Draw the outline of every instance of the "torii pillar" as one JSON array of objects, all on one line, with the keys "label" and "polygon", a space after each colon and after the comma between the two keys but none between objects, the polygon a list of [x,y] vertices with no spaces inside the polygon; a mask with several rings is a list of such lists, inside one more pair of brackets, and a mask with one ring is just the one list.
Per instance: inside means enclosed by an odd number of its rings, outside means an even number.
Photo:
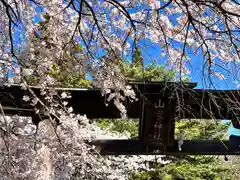
[{"label": "torii pillar", "polygon": [[176,96],[180,91],[176,88],[180,89],[182,85],[186,88],[194,88],[196,85],[196,83],[186,83],[180,85],[180,83],[168,82],[134,82],[135,88],[137,88],[140,93],[140,109],[141,115],[140,113],[139,134],[139,140],[142,141],[145,151],[156,151],[165,152],[166,148],[170,148],[174,146],[174,141],[175,121],[177,117],[176,106],[178,102]]}]

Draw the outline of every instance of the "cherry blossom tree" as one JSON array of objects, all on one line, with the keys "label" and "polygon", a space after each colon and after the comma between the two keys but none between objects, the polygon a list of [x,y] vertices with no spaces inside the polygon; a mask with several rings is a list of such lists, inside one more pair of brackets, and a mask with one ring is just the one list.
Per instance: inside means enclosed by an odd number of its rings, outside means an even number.
[{"label": "cherry blossom tree", "polygon": [[[161,58],[167,59],[169,69],[177,72],[177,81],[182,81],[189,74],[193,55],[202,55],[204,59],[204,70],[209,80],[214,76],[224,79],[224,72],[229,72],[236,77],[240,55],[239,51],[240,5],[236,0],[147,0],[132,1],[128,0],[51,0],[0,0],[0,41],[1,85],[6,80],[7,74],[6,68],[11,69],[14,75],[8,83],[20,83],[22,87],[32,92],[25,79],[33,74],[40,78],[38,83],[49,104],[46,105],[32,93],[31,97],[24,97],[24,100],[29,101],[33,105],[40,104],[49,116],[48,120],[52,125],[57,118],[61,123],[57,128],[53,125],[53,134],[47,135],[38,130],[34,133],[19,135],[12,131],[15,123],[23,129],[27,123],[23,126],[19,119],[15,121],[9,120],[4,115],[1,122],[2,140],[5,145],[2,149],[4,158],[2,162],[5,168],[6,177],[16,178],[20,174],[23,179],[43,178],[48,179],[59,177],[63,174],[65,179],[70,179],[71,175],[77,173],[80,179],[88,179],[90,174],[96,177],[109,177],[112,171],[109,165],[103,166],[106,161],[101,161],[93,147],[89,147],[84,141],[93,128],[83,116],[73,114],[71,108],[66,109],[64,104],[54,102],[55,91],[47,91],[45,87],[56,86],[58,79],[48,72],[56,70],[56,64],[63,64],[67,70],[91,74],[95,81],[94,87],[100,87],[104,96],[114,90],[110,98],[121,111],[124,116],[126,110],[121,102],[127,97],[134,99],[134,93],[130,87],[126,85],[126,79],[121,72],[120,63],[123,59],[133,59],[139,47],[144,48],[144,44],[149,41],[153,44],[157,44],[161,49]],[[21,171],[15,168],[19,162],[27,168]],[[20,155],[24,152],[30,161],[26,163]],[[80,119],[85,122],[80,125],[76,122]],[[77,172],[75,165],[81,163]],[[67,63],[69,59],[75,64]],[[44,168],[38,171],[41,164]],[[226,64],[233,68],[225,68]],[[82,133],[77,133],[80,127]],[[46,130],[43,123],[42,130]],[[72,140],[76,143],[68,144]],[[66,158],[70,161],[65,163]]]},{"label": "cherry blossom tree", "polygon": [[[224,78],[220,70],[216,71],[214,67],[219,67],[224,68],[223,65],[231,62],[238,63],[239,57],[239,3],[234,0],[205,1],[205,0],[190,1],[180,0],[159,1],[155,0],[129,1],[104,0],[100,1],[77,1],[73,0],[61,1],[50,1],[46,0],[40,1],[28,0],[11,1],[1,0],[3,19],[1,25],[4,26],[3,31],[3,36],[7,36],[7,41],[12,55],[18,57],[19,63],[22,59],[15,50],[17,41],[14,34],[18,31],[18,36],[24,39],[25,46],[32,46],[26,43],[38,30],[39,27],[35,24],[36,18],[42,19],[47,16],[50,24],[48,28],[49,35],[57,45],[51,49],[51,53],[45,52],[49,55],[54,52],[57,58],[70,47],[72,40],[77,41],[82,44],[88,56],[89,62],[97,59],[99,64],[94,67],[99,69],[107,56],[112,56],[113,61],[119,61],[119,55],[133,54],[139,42],[149,40],[153,43],[157,43],[161,48],[163,57],[167,57],[170,68],[175,68],[178,72],[180,81],[188,71],[187,64],[191,62],[190,53],[201,54],[205,57],[205,65],[209,75],[215,75],[220,78]],[[101,49],[105,53],[98,53]],[[20,28],[22,24],[24,27]]]}]

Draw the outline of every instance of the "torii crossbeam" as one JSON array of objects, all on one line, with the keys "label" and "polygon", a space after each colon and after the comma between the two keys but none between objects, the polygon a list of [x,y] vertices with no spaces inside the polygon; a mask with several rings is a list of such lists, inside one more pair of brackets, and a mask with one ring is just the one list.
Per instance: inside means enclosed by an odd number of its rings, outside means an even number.
[{"label": "torii crossbeam", "polygon": [[[170,154],[174,155],[179,154],[198,154],[215,155],[240,154],[239,142],[214,140],[191,140],[185,141],[182,147],[182,151],[179,151],[176,140],[174,140],[174,134],[175,120],[187,118],[204,119],[231,119],[234,126],[240,129],[238,121],[238,115],[240,115],[239,101],[240,99],[240,91],[226,90],[228,91],[216,90],[210,90],[194,89],[197,83],[182,83],[160,82],[131,82],[138,97],[139,101],[135,102],[125,102],[128,112],[128,118],[140,118],[139,135],[138,139],[130,140],[96,140],[92,142],[99,150],[103,154],[115,155],[126,154]],[[116,107],[111,103],[106,107],[106,97],[103,97],[98,89],[62,88],[58,88],[59,93],[63,91],[70,91],[72,98],[68,99],[68,105],[73,107],[75,113],[86,114],[88,118],[120,118],[120,113]],[[22,116],[30,116],[35,117],[35,110],[29,103],[22,100],[23,95],[29,95],[29,91],[21,89],[20,86],[15,85],[10,87],[5,86],[0,91],[0,100],[6,115],[18,114]],[[36,87],[31,88],[40,99],[42,98],[40,94],[40,89]]]}]

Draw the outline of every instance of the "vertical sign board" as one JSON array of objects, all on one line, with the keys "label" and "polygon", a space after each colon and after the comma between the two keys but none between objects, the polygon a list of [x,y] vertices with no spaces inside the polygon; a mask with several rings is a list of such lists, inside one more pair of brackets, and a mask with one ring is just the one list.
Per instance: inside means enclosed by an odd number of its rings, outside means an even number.
[{"label": "vertical sign board", "polygon": [[169,146],[172,147],[174,142],[175,123],[176,117],[176,100],[174,99],[170,99],[168,96],[164,103],[164,116],[162,124],[163,124],[162,135],[163,137],[165,134],[165,138],[164,141],[168,147]]},{"label": "vertical sign board", "polygon": [[156,150],[163,150],[167,147],[172,147],[174,140],[174,132],[176,116],[176,106],[177,98],[172,94],[174,90],[179,89],[179,90],[188,89],[193,89],[198,84],[194,83],[187,83],[181,84],[173,82],[132,82],[135,84],[135,88],[140,92],[140,115],[139,136],[139,140],[143,142],[145,147],[149,147],[151,144],[153,148],[160,148]]},{"label": "vertical sign board", "polygon": [[174,101],[165,96],[161,96],[160,93],[158,94],[144,94],[144,96],[142,100],[143,104],[142,107],[143,113],[141,117],[140,132],[139,137],[144,143],[146,148],[147,147],[155,148],[162,151],[168,146],[172,146],[173,144],[174,139],[175,115],[175,105]]}]

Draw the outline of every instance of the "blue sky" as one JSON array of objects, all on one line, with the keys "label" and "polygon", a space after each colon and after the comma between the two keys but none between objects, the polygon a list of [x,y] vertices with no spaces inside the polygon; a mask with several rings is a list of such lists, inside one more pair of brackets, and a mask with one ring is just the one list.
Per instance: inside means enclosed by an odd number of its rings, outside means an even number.
[{"label": "blue sky", "polygon": [[[226,90],[227,89],[237,89],[235,84],[234,83],[235,79],[232,78],[238,78],[239,75],[234,74],[226,72],[225,70],[219,68],[215,70],[225,75],[226,80],[221,80],[215,76],[211,76],[211,81],[213,82],[209,82],[207,76],[208,76],[206,72],[205,71],[205,75],[203,75],[204,60],[202,54],[194,55],[194,54],[190,52],[188,48],[186,48],[187,55],[191,57],[192,58],[191,67],[189,67],[191,72],[190,76],[191,80],[191,82],[195,82],[198,83],[197,87],[195,88],[201,88],[222,89]],[[149,63],[153,60],[158,60],[159,64],[163,63],[164,62],[160,57],[161,49],[158,45],[154,44],[150,44],[147,40],[147,44],[146,44],[148,48],[145,48],[143,52],[142,52],[144,57],[145,63]],[[177,25],[178,23],[176,19],[179,16],[183,14],[179,13],[176,13],[174,14],[169,14],[168,17],[171,22],[173,26]],[[234,69],[231,62],[231,67],[226,67],[219,61],[215,63],[217,63],[225,68],[229,70],[230,69]],[[177,42],[172,42],[174,47],[183,47],[182,44],[176,43]],[[164,9],[159,12],[162,14],[166,13]],[[205,16],[210,15],[211,11],[209,11]],[[161,6],[162,6],[166,3],[162,2],[161,2]],[[214,87],[210,86],[210,85],[212,83],[214,83]],[[135,11],[133,10],[129,13],[134,13]],[[218,25],[221,26],[221,24]],[[206,67],[205,70],[206,71]]]},{"label": "blue sky", "polygon": [[239,129],[235,129],[231,124],[228,130],[228,135],[232,135],[230,134],[240,136],[240,130]]},{"label": "blue sky", "polygon": [[[195,82],[198,83],[197,87],[195,88],[205,88],[224,89],[237,89],[235,84],[234,83],[233,77],[235,77],[235,75],[228,73],[224,70],[218,68],[219,72],[220,72],[224,74],[226,79],[222,80],[214,76],[211,76],[211,79],[214,84],[215,87],[209,87],[209,83],[207,75],[203,76],[204,61],[203,56],[202,54],[195,55],[193,54],[188,54],[192,59],[190,70],[191,71],[190,78],[191,78],[191,82]],[[160,58],[161,50],[161,49],[158,45],[154,44],[150,44],[148,47],[143,49],[142,54],[144,58],[146,64],[150,63],[153,60],[157,60],[159,64],[163,64],[164,60]],[[231,68],[232,70],[232,67],[223,67],[228,69]]]}]

